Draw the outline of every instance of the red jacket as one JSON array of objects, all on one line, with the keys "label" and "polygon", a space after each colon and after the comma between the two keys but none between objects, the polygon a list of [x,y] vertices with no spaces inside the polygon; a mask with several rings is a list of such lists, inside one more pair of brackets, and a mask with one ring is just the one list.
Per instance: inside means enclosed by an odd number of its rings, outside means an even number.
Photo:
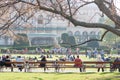
[{"label": "red jacket", "polygon": [[82,67],[82,60],[78,58],[76,58],[75,61],[75,67]]}]

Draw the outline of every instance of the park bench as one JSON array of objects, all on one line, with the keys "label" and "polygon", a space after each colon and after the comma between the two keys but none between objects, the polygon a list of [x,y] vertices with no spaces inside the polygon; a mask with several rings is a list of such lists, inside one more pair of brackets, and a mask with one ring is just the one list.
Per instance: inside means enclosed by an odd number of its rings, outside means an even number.
[{"label": "park bench", "polygon": [[[57,73],[58,72],[59,72],[60,69],[72,68],[76,68],[78,67],[74,67],[75,62],[73,61],[59,61],[55,62],[57,61],[53,61],[41,62],[41,61],[37,62],[32,62],[26,61],[28,62],[8,62],[5,64],[12,64],[11,68],[10,66],[11,71],[15,71],[12,69],[17,68],[19,68],[15,65],[19,64],[23,64],[24,66],[23,67],[25,72],[29,72],[30,69],[35,68],[43,68],[39,66],[40,64],[41,63],[46,63],[46,67],[44,68],[49,68],[58,69]],[[88,71],[85,69],[94,68],[99,68],[95,65],[98,64],[104,64],[107,65],[103,68],[109,68],[111,72],[111,66],[114,64],[120,64],[120,62],[103,62],[89,61],[84,61],[83,64],[83,66],[81,67],[83,71]],[[57,63],[57,66],[54,64]],[[3,68],[2,66],[1,68]]]},{"label": "park bench", "polygon": [[[65,68],[79,68],[79,67],[76,67],[74,66],[75,63],[74,61],[57,61],[57,62],[56,61],[47,61],[47,62],[28,62],[29,65],[31,64],[36,66],[30,66],[29,69],[32,69],[32,68],[41,68],[41,67],[39,67],[39,65],[40,63],[46,63],[47,66],[46,66],[46,68],[58,68],[58,69],[65,69]],[[104,64],[110,64],[110,62],[89,62],[89,61],[83,62],[83,66],[81,67],[80,68],[82,68],[83,73],[84,71],[86,71],[86,68],[98,68],[96,66],[92,66],[97,64],[103,64],[104,63]],[[104,68],[110,68],[110,66],[105,66]],[[53,64],[57,63],[57,66]],[[88,63],[89,65],[87,65]],[[92,64],[94,64],[92,65]]]},{"label": "park bench", "polygon": [[104,68],[108,68],[111,72],[111,68],[112,62],[103,62],[91,61],[86,61],[84,62],[85,66],[85,71],[88,71],[86,69],[94,68],[98,68],[97,65],[98,64],[104,64]]},{"label": "park bench", "polygon": [[12,66],[8,66],[10,67],[3,65],[4,66],[0,66],[0,71],[1,71],[5,68],[6,69],[7,68],[11,69],[11,72],[15,71],[14,70],[14,68],[18,68],[17,65],[18,64],[23,64],[23,68],[25,69],[25,62],[19,62],[13,61],[15,62],[5,62],[5,64],[10,64]]},{"label": "park bench", "polygon": [[91,68],[99,68],[95,65],[100,64],[104,64],[105,65],[104,68],[108,68],[110,71],[111,72],[115,71],[115,69],[111,67],[113,67],[113,65],[120,65],[120,62],[106,62],[108,61],[104,62],[100,62],[90,61],[86,61],[84,62],[85,66],[85,70]]},{"label": "park bench", "polygon": [[[60,69],[71,68],[77,68],[79,67],[74,67],[75,62],[73,61],[56,61],[58,62],[54,61],[49,61],[45,62],[28,62],[29,65],[33,64],[32,65],[34,66],[29,66],[29,69],[36,68],[42,68],[38,66],[40,65],[38,64],[42,63],[46,63],[46,68],[54,68],[54,69],[58,68],[58,70],[59,68],[58,73]],[[99,68],[95,65],[100,64],[104,64],[105,65],[104,68],[108,68],[111,72],[111,66],[114,64],[120,64],[120,62],[114,63],[116,62],[112,63],[114,62],[103,62],[89,61],[84,61],[83,64],[82,68],[81,66],[83,72],[87,71],[85,70],[91,68],[97,68],[95,69]],[[53,64],[57,63],[57,66]]]},{"label": "park bench", "polygon": [[[48,69],[51,68],[55,69],[56,72],[59,72],[60,68],[62,70],[66,68],[76,68],[78,67],[74,67],[74,64],[76,63],[69,61],[48,61],[46,62],[27,62],[27,65],[29,70],[28,71],[33,68],[43,68],[39,66],[40,64],[41,63],[46,63],[46,67],[44,68]],[[83,67],[82,66],[82,68],[83,68]]]}]

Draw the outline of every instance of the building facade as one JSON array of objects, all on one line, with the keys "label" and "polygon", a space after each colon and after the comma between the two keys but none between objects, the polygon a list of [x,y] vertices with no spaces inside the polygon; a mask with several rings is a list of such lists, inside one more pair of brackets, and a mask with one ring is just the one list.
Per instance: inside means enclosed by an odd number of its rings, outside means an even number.
[{"label": "building facade", "polygon": [[[11,27],[11,30],[17,34],[18,33],[26,33],[24,34],[37,33],[41,34],[45,33],[50,34],[48,33],[57,35],[58,38],[59,36],[58,40],[60,40],[61,34],[66,33],[68,33],[70,35],[75,36],[76,42],[79,43],[83,42],[90,39],[91,36],[96,36],[94,37],[99,38],[101,30],[99,29],[93,28],[95,29],[86,28],[79,26],[75,26],[70,23],[70,22],[58,15],[47,12],[44,13],[44,11],[39,11],[39,12],[37,11],[34,16],[30,18],[27,22],[27,24],[26,22],[22,22],[22,18],[17,20],[16,23],[13,24],[13,27]],[[78,20],[87,22],[92,23],[92,22],[97,23],[101,17],[101,13],[97,7],[93,4],[86,6],[80,9],[80,12],[75,16]],[[6,45],[6,44],[5,40],[6,41],[8,41],[8,45],[13,45],[14,40],[8,36],[6,40],[5,38],[1,36],[0,39],[0,41],[1,41],[5,42],[5,43],[0,42],[0,46],[1,45]],[[20,22],[22,23],[20,24],[24,24],[26,25],[16,25]],[[10,16],[14,15],[13,14],[12,12]],[[28,36],[30,40],[31,40],[29,36]]]}]

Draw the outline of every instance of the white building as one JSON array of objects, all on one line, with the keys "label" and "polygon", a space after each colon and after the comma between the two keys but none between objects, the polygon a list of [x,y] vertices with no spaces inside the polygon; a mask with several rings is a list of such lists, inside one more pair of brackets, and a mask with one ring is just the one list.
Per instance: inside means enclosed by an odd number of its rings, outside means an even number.
[{"label": "white building", "polygon": [[[74,35],[76,38],[77,43],[83,42],[83,40],[88,40],[90,35],[96,35],[96,37],[98,37],[100,33],[100,29],[94,29],[96,28],[92,29],[86,28],[79,26],[74,27],[71,23],[63,18],[60,18],[62,17],[58,15],[54,15],[48,12],[47,13],[46,15],[44,12],[40,11],[41,12],[36,12],[35,16],[30,19],[29,19],[28,23],[23,26],[17,25],[17,22],[22,21],[20,20],[19,19],[13,26],[13,28],[10,28],[16,33],[28,33],[26,34],[35,33],[48,33],[52,34],[51,33],[55,34],[59,37],[60,37],[62,33],[68,33],[70,35]],[[96,23],[94,22],[99,22],[99,18],[101,17],[101,13],[97,7],[93,4],[86,6],[82,8],[81,9],[79,13],[77,14],[76,18],[81,21],[84,21],[92,23],[92,22]],[[5,44],[1,42],[0,45],[1,45]],[[12,40],[11,43],[8,44],[11,44],[14,42]],[[24,22],[21,22],[21,24],[24,24]],[[8,38],[8,42],[10,42],[9,40]],[[11,15],[13,15],[12,13]]]}]

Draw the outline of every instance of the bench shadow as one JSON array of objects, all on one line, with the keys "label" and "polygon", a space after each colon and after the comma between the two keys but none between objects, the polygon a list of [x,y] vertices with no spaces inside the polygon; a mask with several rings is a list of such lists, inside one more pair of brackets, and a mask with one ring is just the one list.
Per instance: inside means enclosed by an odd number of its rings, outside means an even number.
[{"label": "bench shadow", "polygon": [[115,73],[113,72],[115,74],[120,75],[120,72]]},{"label": "bench shadow", "polygon": [[97,72],[82,72],[84,73],[80,73],[84,75],[85,74],[93,74]]},{"label": "bench shadow", "polygon": [[109,74],[113,73],[111,72],[102,72],[100,74],[102,75],[110,73]]},{"label": "bench shadow", "polygon": [[84,72],[86,73],[79,72],[81,73],[69,72],[66,72],[62,73],[56,73],[56,75],[69,74],[78,74],[82,75],[87,74],[94,74],[96,72],[86,72],[88,73]]},{"label": "bench shadow", "polygon": [[34,77],[32,77],[36,80],[44,80],[42,78]]}]

